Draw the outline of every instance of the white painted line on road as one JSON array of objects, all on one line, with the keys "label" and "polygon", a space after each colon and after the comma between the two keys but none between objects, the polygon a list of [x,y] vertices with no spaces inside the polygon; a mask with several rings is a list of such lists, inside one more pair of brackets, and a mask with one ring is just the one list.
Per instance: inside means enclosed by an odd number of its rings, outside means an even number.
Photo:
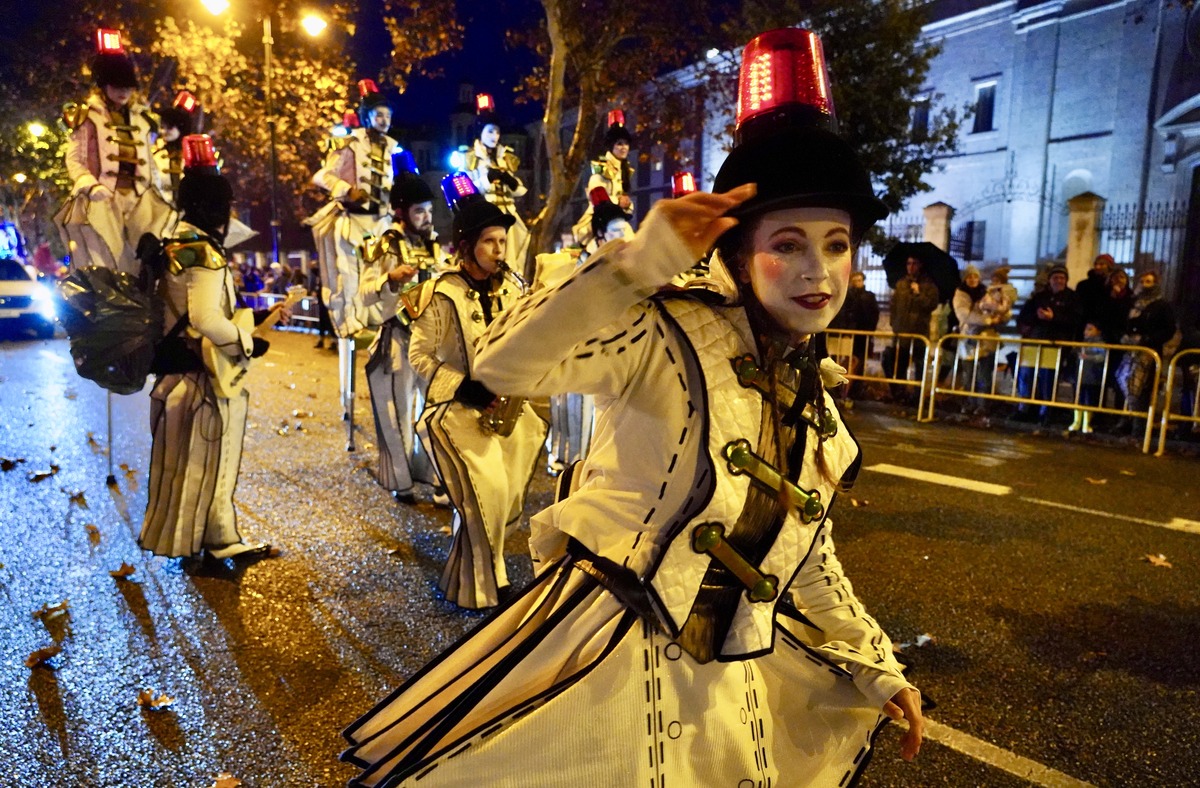
[{"label": "white painted line on road", "polygon": [[1186,519],[1175,517],[1163,527],[1171,529],[1192,533],[1196,533],[1200,534],[1200,521]]},{"label": "white painted line on road", "polygon": [[965,489],[981,493],[1000,496],[1011,494],[1012,488],[1007,486],[988,483],[975,480],[897,466],[886,463],[866,466],[866,470],[922,481]]},{"label": "white painted line on road", "polygon": [[1021,500],[1028,502],[1067,510],[1089,515],[1098,516],[1157,527],[1174,528],[1178,530],[1191,530],[1184,527],[1171,525],[1178,522],[1189,523],[1178,518],[1169,523],[1119,514],[1108,511],[1091,509],[1052,501],[1021,496]]},{"label": "white painted line on road", "polygon": [[924,734],[926,739],[940,744],[989,765],[1019,777],[1044,788],[1095,788],[1092,784],[1076,778],[950,727],[926,718],[924,722]]}]

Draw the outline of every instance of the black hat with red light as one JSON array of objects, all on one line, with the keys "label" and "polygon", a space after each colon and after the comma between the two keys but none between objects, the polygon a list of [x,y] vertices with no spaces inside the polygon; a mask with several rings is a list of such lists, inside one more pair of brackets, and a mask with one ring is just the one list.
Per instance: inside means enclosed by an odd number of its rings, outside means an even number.
[{"label": "black hat with red light", "polygon": [[604,146],[606,151],[611,151],[614,145],[621,141],[632,146],[633,139],[625,124],[625,114],[623,110],[615,109],[609,111],[607,115],[608,127],[604,137]]},{"label": "black hat with red light", "polygon": [[100,28],[96,32],[96,44],[97,52],[91,64],[95,84],[101,88],[108,86],[119,88],[136,88],[138,84],[136,70],[131,60],[125,52],[117,30]]},{"label": "black hat with red light", "polygon": [[183,173],[177,196],[177,201],[183,220],[199,228],[219,241],[223,239],[229,221],[232,202],[232,188],[228,181],[220,174],[211,137],[202,133],[185,136],[182,141]]},{"label": "black hat with red light", "polygon": [[478,93],[475,97],[476,116],[475,133],[477,138],[487,126],[493,125],[501,129],[501,122],[497,112],[494,97],[487,93]]},{"label": "black hat with red light", "polygon": [[454,215],[452,226],[452,237],[455,245],[461,245],[465,242],[472,244],[483,230],[494,226],[508,229],[516,222],[515,217],[502,211],[480,194],[466,172],[459,171],[446,176],[441,180],[441,186],[447,202]]},{"label": "black hat with red light", "polygon": [[178,129],[181,135],[186,136],[192,133],[194,122],[194,114],[200,105],[194,95],[184,89],[177,94],[171,106],[158,109],[158,114],[161,128],[171,127]]},{"label": "black hat with red light", "polygon": [[632,217],[612,201],[606,189],[602,185],[592,189],[589,193],[589,199],[593,208],[591,224],[594,237],[599,238],[606,230],[610,222],[619,220],[630,221]]},{"label": "black hat with red light", "polygon": [[380,90],[374,80],[368,79],[358,80],[357,87],[360,97],[360,103],[358,109],[358,116],[363,126],[370,127],[370,112],[376,108],[382,106],[390,107],[390,103]]},{"label": "black hat with red light", "polygon": [[757,183],[757,194],[729,213],[743,218],[771,210],[795,207],[833,207],[848,211],[856,241],[875,222],[889,214],[885,205],[875,195],[870,176],[849,144],[835,133],[836,119],[820,38],[809,31],[791,28],[761,33],[745,47],[740,75],[737,111],[736,144],[716,175],[713,190],[721,193],[747,183]]}]

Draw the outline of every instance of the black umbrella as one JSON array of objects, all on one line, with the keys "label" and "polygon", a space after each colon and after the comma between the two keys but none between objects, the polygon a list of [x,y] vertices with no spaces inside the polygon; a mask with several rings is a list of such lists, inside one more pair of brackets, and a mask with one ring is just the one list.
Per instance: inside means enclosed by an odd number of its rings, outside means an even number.
[{"label": "black umbrella", "polygon": [[923,265],[923,272],[936,283],[939,293],[939,301],[947,301],[951,299],[961,280],[957,260],[931,242],[899,242],[884,257],[882,265],[886,273],[888,286],[894,288],[907,273],[906,268],[907,260],[911,257],[921,261]]}]

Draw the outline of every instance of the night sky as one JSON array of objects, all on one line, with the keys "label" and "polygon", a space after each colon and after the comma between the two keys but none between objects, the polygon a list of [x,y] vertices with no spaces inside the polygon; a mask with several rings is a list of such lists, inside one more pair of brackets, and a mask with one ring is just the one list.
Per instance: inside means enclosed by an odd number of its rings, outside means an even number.
[{"label": "night sky", "polygon": [[[461,51],[446,54],[432,61],[445,72],[443,77],[433,79],[417,76],[395,106],[396,125],[442,124],[457,107],[459,82],[473,83],[476,92],[487,92],[494,95],[501,115],[508,124],[522,124],[541,118],[542,107],[514,104],[513,88],[535,63],[533,55],[526,50],[507,51],[504,39],[504,28],[522,24],[537,25],[542,10],[536,0],[497,0],[490,2],[475,0],[459,0],[459,16],[466,29],[466,42]],[[383,0],[360,0],[359,24],[349,53],[359,67],[359,77],[375,75],[386,66],[391,43],[381,21]]]}]

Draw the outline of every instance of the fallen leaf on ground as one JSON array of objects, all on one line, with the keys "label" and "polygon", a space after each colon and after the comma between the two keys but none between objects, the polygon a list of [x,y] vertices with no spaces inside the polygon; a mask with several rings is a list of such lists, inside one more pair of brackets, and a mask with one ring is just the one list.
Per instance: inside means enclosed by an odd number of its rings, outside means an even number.
[{"label": "fallen leaf on ground", "polygon": [[13,459],[5,458],[0,458],[0,470],[7,472],[16,468],[17,464],[26,462],[24,458]]},{"label": "fallen leaf on ground", "polygon": [[106,452],[106,448],[97,441],[92,432],[87,432],[87,445],[93,452],[102,454]]},{"label": "fallen leaf on ground", "polygon": [[936,644],[936,638],[926,633],[917,636],[914,641],[894,644],[893,650],[902,652],[907,649],[913,647],[919,648],[931,643]]},{"label": "fallen leaf on ground", "polygon": [[853,497],[849,497],[850,503],[852,507],[865,507],[870,505],[869,501],[865,499],[860,499]]},{"label": "fallen leaf on ground", "polygon": [[53,667],[47,665],[47,661],[61,653],[61,646],[57,645],[52,645],[33,651],[25,660],[26,667],[31,668],[42,666]]},{"label": "fallen leaf on ground", "polygon": [[285,425],[276,430],[278,435],[285,436],[289,434],[289,429],[287,425]]},{"label": "fallen leaf on ground", "polygon": [[168,696],[164,693],[160,693],[156,698],[154,690],[150,689],[142,689],[137,696],[137,706],[153,711],[163,711],[175,703],[175,699]]},{"label": "fallen leaf on ground", "polygon": [[296,418],[310,418],[314,416],[313,412],[309,411],[299,410],[297,409],[292,411],[292,416]]},{"label": "fallen leaf on ground", "polygon": [[67,391],[64,395],[67,400],[75,400],[77,397],[77,393],[74,391]]},{"label": "fallen leaf on ground", "polygon": [[222,772],[217,775],[215,781],[210,788],[238,788],[243,784],[241,780],[231,775],[230,773]]},{"label": "fallen leaf on ground", "polygon": [[1149,562],[1152,566],[1168,568],[1173,568],[1173,565],[1166,559],[1165,555],[1161,554],[1156,555],[1150,554],[1146,554],[1143,559]]},{"label": "fallen leaf on ground", "polygon": [[60,470],[60,466],[51,463],[49,469],[41,471],[31,472],[28,477],[28,481],[35,483],[40,482],[57,474]]},{"label": "fallen leaf on ground", "polygon": [[452,528],[448,525],[440,527],[439,532],[445,535],[452,535]]},{"label": "fallen leaf on ground", "polygon": [[271,546],[268,551],[267,557],[274,558],[279,556],[283,553],[280,548],[275,546]]},{"label": "fallen leaf on ground", "polygon": [[318,399],[318,398],[317,394],[313,393],[309,393],[308,392],[307,397],[311,399]]},{"label": "fallen leaf on ground", "polygon": [[67,612],[69,605],[69,599],[65,599],[60,602],[55,604],[47,603],[40,608],[32,612],[33,618],[45,620]]},{"label": "fallen leaf on ground", "polygon": [[1090,477],[1085,477],[1086,481],[1092,484],[1097,485],[1102,485],[1107,483],[1107,479],[1105,478],[1098,479]]},{"label": "fallen leaf on ground", "polygon": [[71,503],[79,506],[84,509],[88,509],[89,508],[84,491],[78,491],[70,496],[69,501]]},{"label": "fallen leaf on ground", "polygon": [[136,571],[135,567],[125,562],[122,562],[119,569],[110,571],[109,574],[113,577],[119,579],[126,579],[133,575]]},{"label": "fallen leaf on ground", "polygon": [[85,525],[85,530],[88,536],[89,540],[92,544],[97,544],[100,539],[100,530],[95,524],[89,523]]},{"label": "fallen leaf on ground", "polygon": [[1122,475],[1133,477],[1137,475],[1134,471],[1131,471],[1122,469],[1118,472]]}]

